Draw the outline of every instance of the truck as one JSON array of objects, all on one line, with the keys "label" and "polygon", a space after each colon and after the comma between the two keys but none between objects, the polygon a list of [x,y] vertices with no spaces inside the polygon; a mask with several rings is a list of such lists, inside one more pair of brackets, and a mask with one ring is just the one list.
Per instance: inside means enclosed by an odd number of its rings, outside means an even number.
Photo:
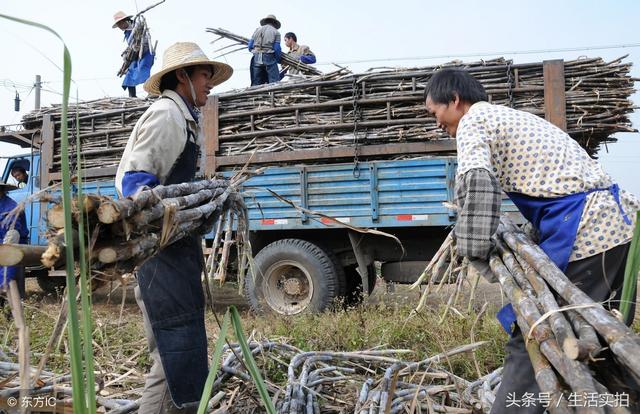
[{"label": "truck", "polygon": [[[246,278],[245,297],[253,310],[287,315],[327,309],[339,297],[347,303],[357,303],[373,291],[377,276],[389,282],[405,284],[414,282],[445,238],[456,219],[455,211],[444,205],[453,202],[456,163],[454,139],[438,139],[309,149],[302,151],[262,152],[240,155],[222,154],[221,143],[228,142],[226,118],[245,117],[250,123],[250,130],[235,135],[255,139],[270,133],[268,127],[258,128],[260,119],[289,112],[299,132],[333,129],[353,129],[355,137],[358,125],[423,125],[435,122],[421,115],[408,119],[394,119],[392,105],[406,101],[423,105],[414,70],[403,76],[409,91],[403,97],[393,93],[368,99],[363,80],[359,96],[353,99],[353,119],[347,120],[349,101],[321,102],[322,88],[336,85],[336,80],[304,83],[319,98],[314,103],[281,107],[274,103],[276,93],[286,94],[291,86],[283,85],[235,93],[234,98],[258,93],[271,98],[271,105],[247,111],[232,110],[222,104],[225,96],[211,96],[203,110],[205,138],[201,173],[208,178],[216,174],[229,175],[247,163],[265,167],[263,172],[245,182],[243,191],[250,218],[250,241],[255,260],[254,274]],[[123,145],[113,138],[115,133],[128,134],[133,125],[127,119],[136,119],[145,107],[138,102],[128,108],[81,115],[80,122],[90,126],[84,134],[95,141],[87,156],[90,165],[84,169],[84,192],[117,197],[114,184],[115,166]],[[10,194],[17,202],[60,179],[56,150],[59,121],[45,114],[37,128],[7,131],[0,135],[1,140],[33,148],[28,154],[8,158],[2,178],[8,180],[12,166],[21,165],[30,173],[27,186]],[[509,81],[513,83],[504,94],[504,99],[511,99],[518,90],[539,94],[545,108],[539,115],[567,131],[565,92],[572,85],[565,83],[563,61],[547,61],[539,65],[544,71],[542,86],[519,85],[518,70],[526,74],[529,66],[508,65]],[[46,207],[32,202],[26,209],[32,244],[43,244]],[[304,123],[303,111],[315,111],[333,104],[341,122],[327,126]],[[65,283],[55,270],[28,268],[43,289],[49,291]],[[356,101],[358,106],[381,105],[386,121],[368,121],[356,118]],[[518,219],[517,209],[504,197],[503,210]],[[211,247],[213,234],[204,237],[205,246]],[[494,91],[492,96],[497,100],[502,92]],[[100,124],[110,125],[106,130],[100,130]],[[95,150],[95,142],[105,144]],[[274,135],[287,132],[274,129]],[[111,157],[116,163],[104,161]]]},{"label": "truck", "polygon": [[[334,163],[322,165],[298,165],[283,167],[268,167],[261,174],[251,178],[244,184],[244,194],[249,214],[252,245],[256,266],[261,269],[259,278],[247,278],[246,297],[254,310],[291,314],[300,312],[309,307],[315,310],[326,309],[337,296],[349,301],[359,301],[362,292],[371,293],[376,279],[375,262],[382,262],[381,275],[385,280],[398,283],[410,283],[416,280],[428,260],[441,244],[455,218],[455,213],[442,203],[453,203],[453,184],[456,163],[452,155],[412,160],[361,162],[355,173],[352,163]],[[35,152],[8,158],[2,178],[9,181],[11,168],[22,165],[30,173],[27,185],[9,194],[17,203],[41,189],[39,170],[41,159],[39,153]],[[30,232],[30,244],[45,245],[46,207],[37,202],[27,203],[25,211]],[[64,273],[37,267],[27,268],[28,275],[35,276],[42,290],[51,291],[64,286],[65,279],[56,277]],[[118,198],[113,178],[86,180],[82,191]],[[333,218],[314,216],[281,201],[268,190],[272,191],[301,207]],[[359,232],[350,228],[377,229],[395,236],[401,243],[389,237]],[[204,237],[206,245],[212,242],[211,234]],[[282,293],[266,295],[267,291]]]}]

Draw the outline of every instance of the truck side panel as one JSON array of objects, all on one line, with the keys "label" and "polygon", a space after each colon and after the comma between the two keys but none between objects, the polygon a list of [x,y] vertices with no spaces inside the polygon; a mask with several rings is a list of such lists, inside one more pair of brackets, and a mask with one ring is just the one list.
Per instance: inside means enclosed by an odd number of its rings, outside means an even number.
[{"label": "truck side panel", "polygon": [[326,219],[311,219],[306,214],[279,200],[264,188],[268,188],[297,205],[332,217],[355,226],[364,227],[446,226],[451,224],[453,217],[443,205],[445,201],[452,202],[450,183],[455,165],[453,157],[444,157],[415,160],[391,161],[377,161],[360,163],[355,171],[353,164],[341,164],[268,168],[262,175],[251,178],[245,185],[246,198],[252,230],[317,229],[338,225]]}]

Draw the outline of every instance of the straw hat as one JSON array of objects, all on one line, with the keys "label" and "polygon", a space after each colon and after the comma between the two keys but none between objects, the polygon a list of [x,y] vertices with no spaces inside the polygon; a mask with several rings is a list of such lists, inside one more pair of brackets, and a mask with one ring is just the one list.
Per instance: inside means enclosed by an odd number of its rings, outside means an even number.
[{"label": "straw hat", "polygon": [[264,18],[260,20],[260,24],[263,25],[265,25],[271,22],[274,24],[276,29],[280,29],[281,25],[281,24],[273,14],[269,14]]},{"label": "straw hat", "polygon": [[160,95],[161,93],[160,88],[161,78],[166,74],[177,69],[197,65],[209,65],[213,67],[213,77],[212,81],[214,86],[220,84],[230,78],[233,72],[231,66],[223,63],[210,60],[200,48],[197,44],[189,42],[178,42],[166,49],[163,55],[163,62],[162,69],[151,76],[144,84],[144,90],[151,94]]},{"label": "straw hat", "polygon": [[128,15],[124,12],[123,11],[119,11],[115,13],[113,17],[114,19],[114,23],[112,27],[112,28],[116,28],[118,23],[119,22],[123,20],[128,19],[133,17],[133,15]]},{"label": "straw hat", "polygon": [[5,191],[11,191],[17,189],[18,189],[18,187],[7,183],[2,180],[0,180],[0,189],[4,190]]}]

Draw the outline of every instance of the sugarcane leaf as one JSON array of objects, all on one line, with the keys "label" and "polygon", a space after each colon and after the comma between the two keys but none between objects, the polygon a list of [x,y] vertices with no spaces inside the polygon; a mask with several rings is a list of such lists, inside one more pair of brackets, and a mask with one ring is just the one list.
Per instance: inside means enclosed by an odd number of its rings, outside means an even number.
[{"label": "sugarcane leaf", "polygon": [[217,340],[212,358],[212,363],[206,380],[201,399],[199,404],[197,414],[205,414],[209,400],[211,396],[212,389],[219,367],[227,333],[229,327],[230,315],[228,310],[225,314]]},{"label": "sugarcane leaf", "polygon": [[621,303],[620,310],[625,321],[627,320],[631,310],[632,304],[635,299],[635,294],[638,277],[638,273],[640,272],[640,210],[636,217],[636,225],[628,254],[626,263],[623,287],[621,297]]},{"label": "sugarcane leaf", "polygon": [[[69,318],[68,319],[69,346],[72,372],[72,397],[74,405],[74,412],[82,414],[87,413],[86,396],[83,378],[83,371],[80,338],[80,333],[76,295],[74,260],[74,245],[71,210],[71,186],[68,151],[68,107],[72,68],[70,53],[63,39],[57,32],[45,25],[35,22],[6,15],[0,14],[1,18],[42,29],[54,35],[62,42],[64,47],[63,56],[63,85],[61,121],[61,139],[60,146],[62,185],[65,231],[64,229],[66,264],[66,274]],[[94,393],[93,389],[87,391]]]},{"label": "sugarcane leaf", "polygon": [[88,221],[85,223],[86,216],[84,204],[82,172],[82,156],[79,124],[79,112],[76,111],[75,121],[76,129],[77,167],[77,195],[79,215],[78,220],[78,228],[80,284],[83,346],[85,367],[86,383],[86,398],[88,411],[93,414],[96,412],[96,397],[94,392],[95,388],[94,365],[93,357],[92,334],[93,330],[92,321],[91,293],[88,257],[85,250],[85,224],[88,230]]},{"label": "sugarcane leaf", "polygon": [[231,322],[245,360],[245,364],[252,378],[262,400],[268,414],[276,414],[275,408],[268,393],[265,383],[254,359],[244,334],[239,314],[235,306],[230,306],[229,310],[231,317]]}]

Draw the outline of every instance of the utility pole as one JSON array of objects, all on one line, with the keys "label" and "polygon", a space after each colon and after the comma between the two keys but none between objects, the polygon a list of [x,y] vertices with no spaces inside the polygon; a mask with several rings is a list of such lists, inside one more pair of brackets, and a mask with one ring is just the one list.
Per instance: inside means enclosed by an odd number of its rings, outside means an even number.
[{"label": "utility pole", "polygon": [[40,75],[36,75],[34,87],[35,89],[35,109],[38,110],[40,109],[41,87],[41,77]]}]

